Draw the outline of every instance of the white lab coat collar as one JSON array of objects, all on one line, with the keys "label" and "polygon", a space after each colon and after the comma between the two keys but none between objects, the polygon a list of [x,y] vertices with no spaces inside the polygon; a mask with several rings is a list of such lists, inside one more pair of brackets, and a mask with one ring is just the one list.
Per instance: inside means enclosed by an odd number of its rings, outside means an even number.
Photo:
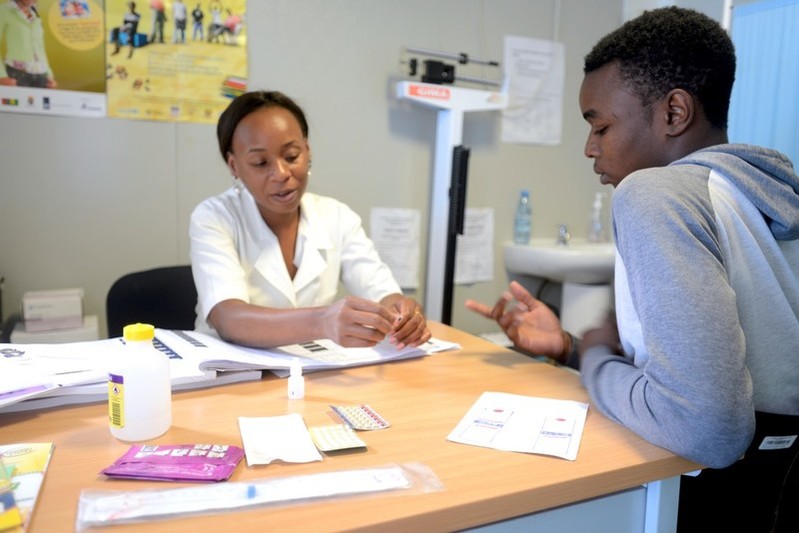
[{"label": "white lab coat collar", "polygon": [[253,228],[263,228],[254,238],[262,251],[254,264],[259,273],[296,306],[298,306],[297,293],[320,276],[326,268],[325,250],[331,249],[334,245],[316,213],[314,195],[304,194],[301,200],[300,221],[295,249],[294,264],[299,267],[293,281],[290,277],[284,263],[277,237],[264,221],[252,196],[244,187],[240,192],[243,211],[247,219],[247,226]]},{"label": "white lab coat collar", "polygon": [[334,245],[329,234],[325,229],[323,223],[319,218],[315,198],[311,195],[305,193],[301,201],[300,220],[296,245],[294,264],[299,267],[294,279],[294,291],[299,291],[321,275],[327,269],[326,251],[332,249]]}]

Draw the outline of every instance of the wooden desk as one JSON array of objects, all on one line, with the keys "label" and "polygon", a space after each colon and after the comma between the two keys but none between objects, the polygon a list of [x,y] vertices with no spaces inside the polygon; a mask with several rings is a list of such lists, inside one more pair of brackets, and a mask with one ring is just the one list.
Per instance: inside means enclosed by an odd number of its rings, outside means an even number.
[{"label": "wooden desk", "polygon": [[[424,494],[397,493],[281,507],[266,508],[148,523],[149,528],[168,531],[335,530],[453,531],[491,523],[614,493],[697,469],[697,465],[649,444],[590,408],[577,461],[536,455],[501,451],[449,442],[446,437],[484,390],[543,397],[587,401],[587,394],[575,374],[521,355],[446,326],[433,323],[433,336],[461,343],[462,350],[388,364],[306,374],[306,399],[288,401],[286,381],[267,373],[264,380],[173,394],[173,426],[157,443],[224,443],[241,445],[237,416],[272,416],[300,412],[309,427],[333,422],[330,405],[370,404],[392,424],[389,429],[359,434],[369,447],[364,452],[326,457],[323,462],[272,465],[248,468],[244,459],[230,481],[289,476],[419,461],[434,470],[446,490]],[[111,480],[98,473],[125,452],[129,446],[113,438],[108,429],[106,404],[92,404],[44,411],[0,414],[0,443],[53,441],[56,447],[30,527],[31,532],[74,531],[78,499],[82,489],[130,490],[182,486],[186,484]],[[143,524],[117,527],[121,530],[143,530]]]}]

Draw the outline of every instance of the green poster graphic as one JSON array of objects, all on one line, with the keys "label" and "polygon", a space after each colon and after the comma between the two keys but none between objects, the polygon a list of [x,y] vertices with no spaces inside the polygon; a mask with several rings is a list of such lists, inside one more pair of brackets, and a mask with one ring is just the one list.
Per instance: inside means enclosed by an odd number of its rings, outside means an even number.
[{"label": "green poster graphic", "polygon": [[102,2],[94,0],[1,0],[0,8],[0,111],[87,116],[105,116],[105,50],[104,27],[105,15]]}]

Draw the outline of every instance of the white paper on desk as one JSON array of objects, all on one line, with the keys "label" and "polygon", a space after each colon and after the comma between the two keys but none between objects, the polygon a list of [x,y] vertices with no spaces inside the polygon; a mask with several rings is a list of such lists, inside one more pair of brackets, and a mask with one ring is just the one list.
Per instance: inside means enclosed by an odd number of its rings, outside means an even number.
[{"label": "white paper on desk", "polygon": [[[107,397],[107,377],[110,363],[124,352],[124,343],[120,337],[93,341],[46,344],[0,344],[0,409],[6,412],[34,409],[103,400]],[[169,357],[171,379],[173,390],[185,389],[260,378],[260,372],[231,372],[219,373],[201,368],[200,363],[204,357],[217,356],[225,351],[224,347],[205,345],[196,339],[178,332],[157,329],[155,343],[163,353]],[[226,344],[216,340],[221,346]]]},{"label": "white paper on desk", "polygon": [[541,398],[494,392],[484,392],[446,439],[456,442],[502,450],[555,456],[571,460],[576,459],[589,404],[575,401]]},{"label": "white paper on desk", "polygon": [[[344,348],[328,340],[315,341],[301,345],[293,345],[279,348],[290,361],[296,356],[301,357],[300,361],[304,372],[334,368],[352,367],[421,357],[435,353],[452,350],[461,348],[459,344],[432,338],[425,343],[417,347],[407,347],[399,351],[390,342],[384,341],[373,347],[355,348]],[[279,377],[286,377],[290,374],[288,367],[270,369],[271,372]]]},{"label": "white paper on desk", "polygon": [[308,430],[302,418],[298,413],[288,415],[268,417],[239,417],[239,426],[248,466],[263,464],[268,464],[276,460],[294,463],[317,461],[324,460],[315,446]]},{"label": "white paper on desk", "polygon": [[117,348],[112,340],[53,344],[0,344],[0,408],[34,397],[51,394],[65,387],[106,380],[109,351]]},{"label": "white paper on desk", "polygon": [[304,371],[320,370],[364,365],[404,359],[422,357],[432,353],[459,348],[459,344],[435,339],[431,340],[419,347],[409,347],[399,350],[387,341],[369,348],[345,348],[328,339],[322,339],[267,349],[258,349],[226,343],[212,336],[193,331],[173,331],[157,330],[157,334],[171,345],[176,342],[173,338],[177,337],[190,340],[178,350],[183,358],[189,365],[206,370],[237,370],[258,369],[269,370],[281,377],[286,376],[293,360],[299,358]]}]

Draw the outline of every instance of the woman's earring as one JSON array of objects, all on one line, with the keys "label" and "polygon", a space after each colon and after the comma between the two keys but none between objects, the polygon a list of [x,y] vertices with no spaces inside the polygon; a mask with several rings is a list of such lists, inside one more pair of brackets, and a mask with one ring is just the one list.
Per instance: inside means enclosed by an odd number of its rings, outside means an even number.
[{"label": "woman's earring", "polygon": [[236,194],[240,194],[242,186],[241,182],[239,178],[235,176],[233,176],[233,186],[235,190]]},{"label": "woman's earring", "polygon": [[310,177],[312,173],[311,174],[312,163],[312,159],[309,159],[308,164],[308,169],[307,176]]}]

